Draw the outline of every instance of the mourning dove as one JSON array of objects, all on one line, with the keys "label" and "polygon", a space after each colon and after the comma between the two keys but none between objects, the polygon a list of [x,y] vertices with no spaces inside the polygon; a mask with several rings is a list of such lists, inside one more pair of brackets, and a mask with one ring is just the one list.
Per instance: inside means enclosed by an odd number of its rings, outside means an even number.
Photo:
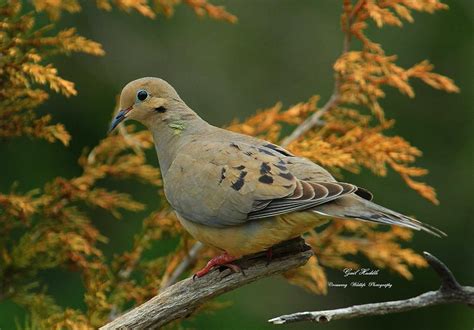
[{"label": "mourning dove", "polygon": [[162,79],[148,77],[132,81],[123,88],[120,98],[121,110],[111,124],[111,131],[124,119],[134,119],[145,125],[152,133],[163,178],[165,195],[184,228],[197,240],[223,251],[222,255],[211,260],[204,269],[196,274],[199,278],[216,266],[230,263],[241,256],[267,250],[277,243],[299,236],[318,225],[323,220],[331,217],[360,220],[405,227],[428,232],[437,236],[445,235],[442,231],[416,220],[371,202],[372,194],[366,190],[350,183],[337,182],[325,169],[305,158],[299,157],[279,146],[264,140],[230,131],[210,125],[185,104],[172,86]]}]

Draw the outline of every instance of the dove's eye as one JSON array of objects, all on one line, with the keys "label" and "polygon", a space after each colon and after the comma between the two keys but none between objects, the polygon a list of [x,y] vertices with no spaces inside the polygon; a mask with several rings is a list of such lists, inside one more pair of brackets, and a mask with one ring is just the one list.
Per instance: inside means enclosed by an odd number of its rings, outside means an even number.
[{"label": "dove's eye", "polygon": [[137,99],[140,101],[144,101],[148,96],[149,95],[147,91],[145,90],[139,90],[137,93]]}]

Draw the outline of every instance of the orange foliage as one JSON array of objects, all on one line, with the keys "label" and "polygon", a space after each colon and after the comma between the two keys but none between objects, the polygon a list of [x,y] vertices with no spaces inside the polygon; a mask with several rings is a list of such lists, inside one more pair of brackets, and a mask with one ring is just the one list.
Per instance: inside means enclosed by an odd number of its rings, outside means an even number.
[{"label": "orange foliage", "polygon": [[[205,0],[156,0],[152,1],[146,0],[96,0],[97,7],[102,10],[111,11],[114,6],[123,11],[128,12],[134,11],[145,17],[152,19],[156,18],[157,14],[161,13],[168,17],[173,15],[175,6],[184,3],[193,9],[198,16],[208,16],[213,19],[226,21],[234,24],[238,20],[235,16],[226,11],[224,7],[214,5]],[[33,0],[33,4],[38,12],[45,11],[52,20],[56,20],[60,18],[62,12],[76,13],[81,10],[81,3],[77,0],[58,0],[54,1],[46,0]]]}]

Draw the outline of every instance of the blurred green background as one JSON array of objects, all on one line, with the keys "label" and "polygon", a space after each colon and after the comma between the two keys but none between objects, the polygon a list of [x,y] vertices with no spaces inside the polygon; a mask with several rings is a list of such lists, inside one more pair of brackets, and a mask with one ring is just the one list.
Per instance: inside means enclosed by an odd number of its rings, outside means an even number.
[{"label": "blurred green background", "polygon": [[[342,1],[320,0],[272,0],[245,1],[229,0],[220,2],[240,19],[236,25],[199,18],[186,6],[178,6],[174,17],[150,20],[136,14],[98,11],[92,2],[83,2],[83,13],[62,16],[59,27],[76,26],[81,34],[101,43],[108,54],[101,58],[78,55],[54,60],[62,76],[76,83],[80,95],[68,99],[55,94],[40,111],[52,113],[57,121],[64,123],[74,138],[66,150],[62,145],[24,139],[4,141],[0,144],[0,188],[5,191],[18,180],[20,192],[39,187],[56,176],[72,177],[81,173],[76,161],[85,147],[92,147],[105,136],[117,94],[128,81],[145,76],[161,77],[172,83],[189,106],[215,125],[223,125],[235,118],[243,119],[259,108],[271,106],[280,100],[287,106],[307,99],[314,94],[322,95],[322,105],[330,94],[333,86],[332,64],[340,52],[343,37],[338,24]],[[418,164],[431,170],[426,180],[437,188],[441,204],[435,207],[407,187],[395,173],[381,179],[365,172],[360,175],[347,175],[346,179],[373,191],[377,202],[421,219],[446,231],[449,236],[442,240],[418,233],[409,245],[420,252],[426,249],[448,264],[461,283],[473,285],[474,274],[473,167],[473,40],[474,2],[470,0],[447,1],[451,9],[434,15],[415,14],[415,24],[406,23],[403,29],[388,27],[382,30],[370,29],[373,39],[382,43],[388,54],[398,54],[401,66],[408,66],[426,58],[436,65],[436,71],[453,78],[461,89],[461,94],[448,94],[434,90],[420,82],[414,82],[417,98],[411,99],[387,89],[387,98],[382,101],[388,116],[399,121],[392,134],[400,134],[425,152]],[[218,301],[233,301],[230,307],[184,322],[186,326],[201,329],[273,329],[282,328],[311,329],[315,324],[305,323],[283,326],[270,325],[265,321],[277,315],[306,310],[328,309],[363,303],[406,298],[438,287],[439,281],[430,269],[414,270],[414,280],[407,281],[383,270],[376,281],[393,283],[392,289],[329,288],[327,296],[312,295],[277,278],[266,279],[220,297]],[[474,325],[474,312],[464,306],[451,305],[433,307],[401,314],[329,323],[325,329],[399,329],[403,328],[472,329]],[[126,215],[118,221],[98,210],[93,216],[95,223],[110,240],[105,249],[109,255],[131,248],[132,233],[140,228],[140,221],[147,212]],[[62,304],[77,308],[83,307],[81,282],[77,274],[55,271],[41,274],[48,284],[48,290]],[[111,186],[125,190],[150,206],[158,202],[157,191],[135,182],[106,182]],[[22,322],[24,314],[12,303],[0,302],[0,329],[15,329],[15,320]],[[328,281],[344,282],[341,271],[328,271]],[[157,164],[156,156],[150,154],[150,162]],[[157,245],[157,254],[167,246]]]}]

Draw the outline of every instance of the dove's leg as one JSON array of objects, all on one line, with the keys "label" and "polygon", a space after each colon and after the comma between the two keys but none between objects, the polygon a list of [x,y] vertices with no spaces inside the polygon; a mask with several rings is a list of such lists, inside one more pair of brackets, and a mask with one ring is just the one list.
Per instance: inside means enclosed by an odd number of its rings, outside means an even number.
[{"label": "dove's leg", "polygon": [[233,256],[231,256],[226,252],[223,254],[215,257],[210,260],[205,267],[196,273],[193,277],[194,278],[199,278],[205,275],[215,267],[222,266],[228,267],[232,269],[233,271],[238,272],[242,270],[236,265],[230,263],[238,258]]}]

